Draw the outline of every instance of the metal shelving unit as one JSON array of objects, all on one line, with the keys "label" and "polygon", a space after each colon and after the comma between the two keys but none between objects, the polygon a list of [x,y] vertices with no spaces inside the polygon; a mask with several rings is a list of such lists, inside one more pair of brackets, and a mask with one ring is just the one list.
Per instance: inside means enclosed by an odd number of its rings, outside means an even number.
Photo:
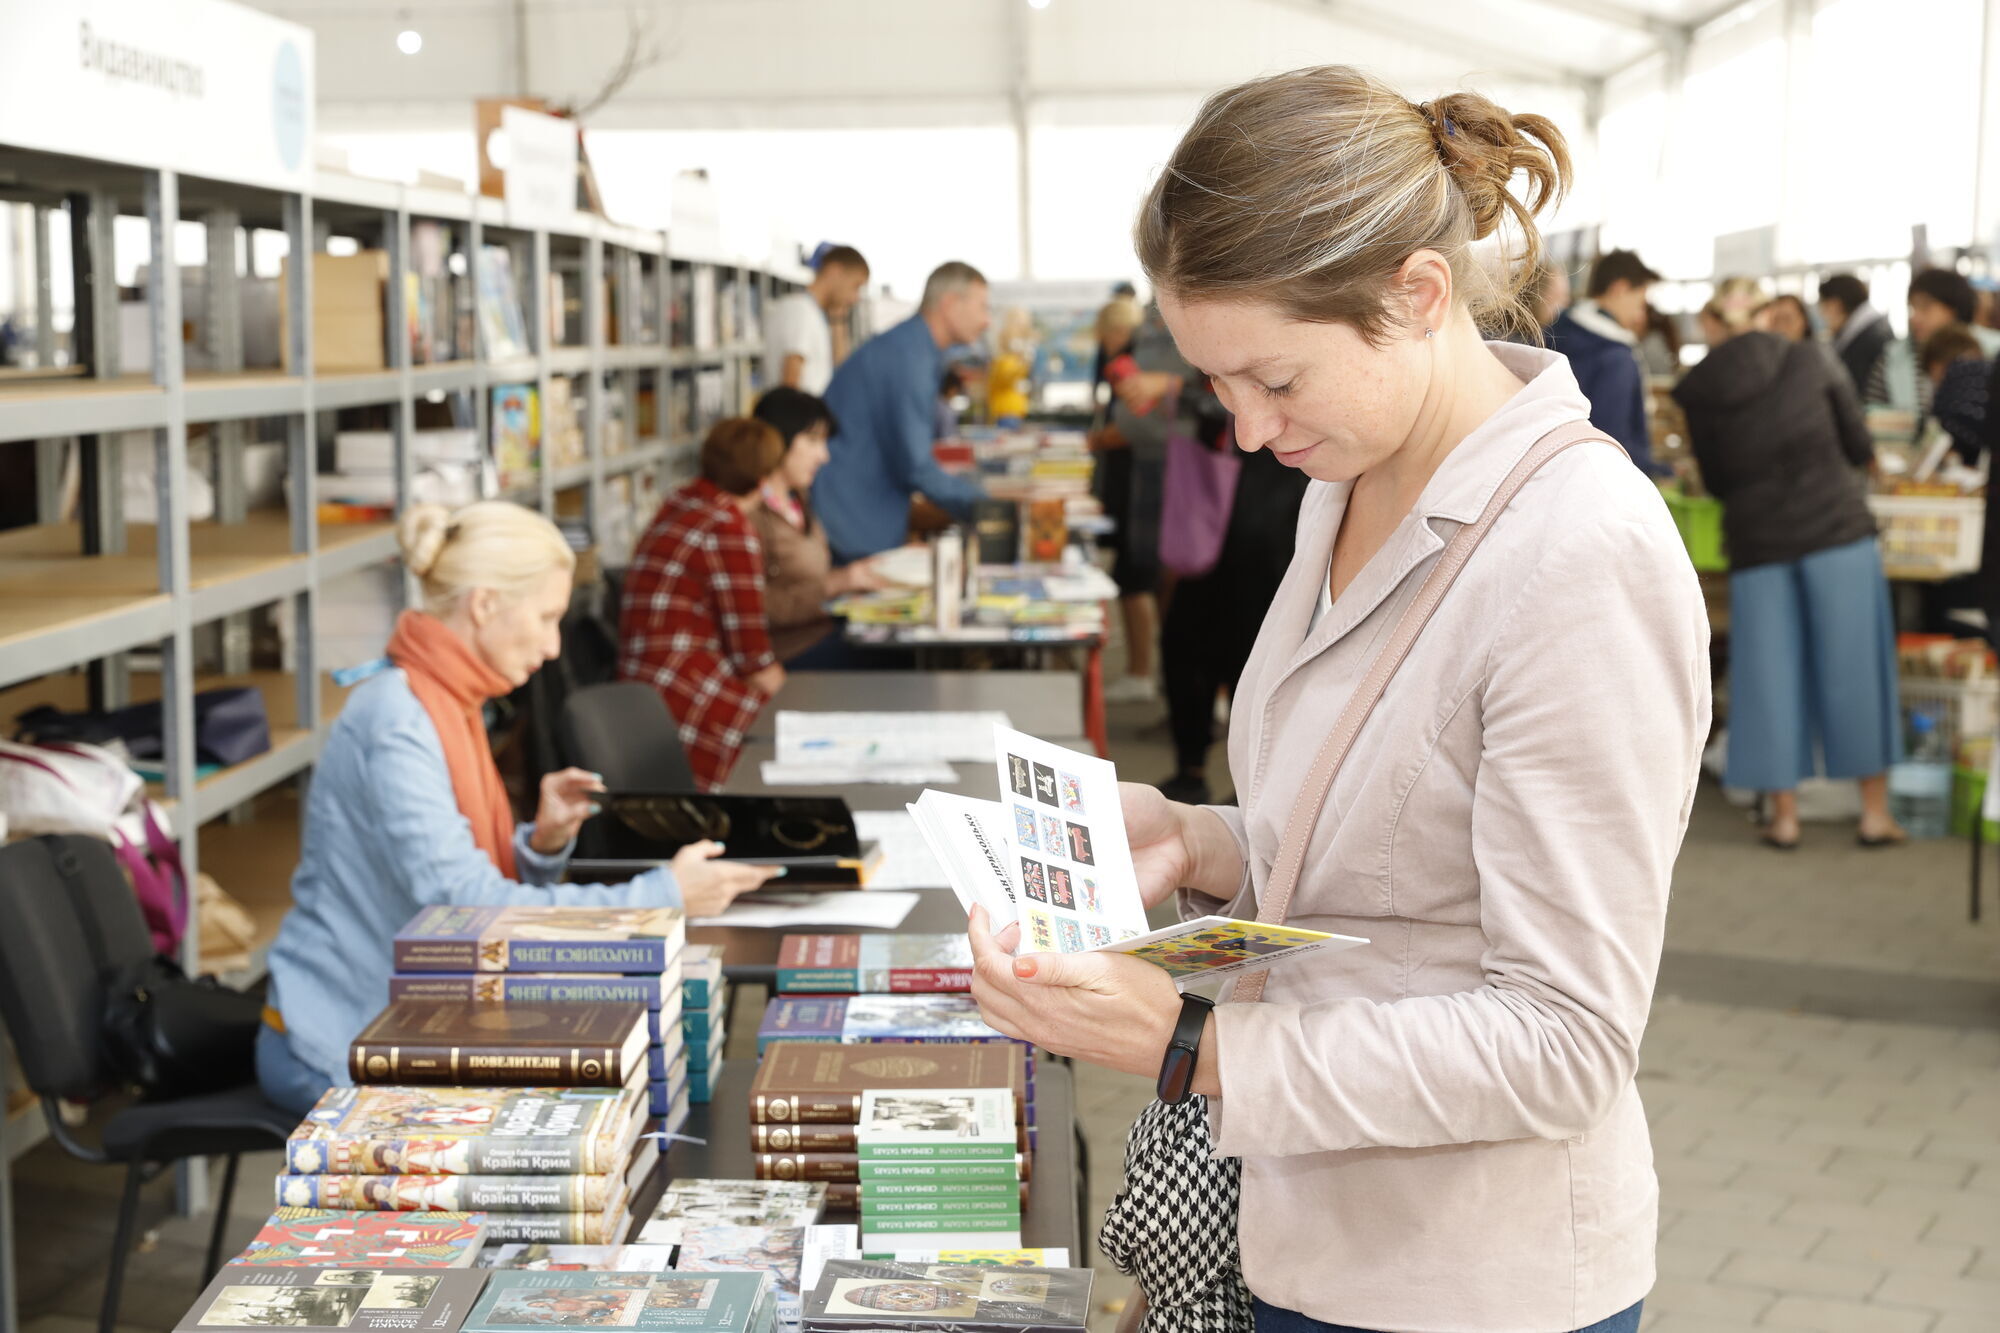
[{"label": "metal shelving unit", "polygon": [[[664,485],[689,475],[704,419],[677,430],[670,420],[676,373],[724,372],[723,410],[746,409],[762,341],[740,340],[713,352],[674,346],[669,237],[582,214],[557,227],[522,226],[498,200],[321,174],[308,194],[187,178],[150,164],[89,161],[0,145],[0,201],[32,205],[42,231],[66,208],[74,238],[77,367],[0,380],[0,441],[72,442],[81,467],[80,522],[58,521],[58,487],[42,479],[42,524],[0,533],[0,696],[60,683],[86,694],[68,705],[115,706],[132,698],[133,653],[158,670],[156,697],[165,699],[165,801],[191,878],[199,868],[202,824],[242,814],[260,794],[306,773],[319,755],[338,707],[316,651],[315,607],[327,581],[395,560],[393,524],[320,524],[316,482],[321,416],[349,408],[385,409],[392,423],[398,509],[410,493],[417,402],[434,393],[468,392],[485,446],[491,450],[490,389],[509,384],[537,385],[545,407],[553,378],[577,376],[587,457],[580,465],[549,467],[545,416],[539,476],[507,494],[553,515],[559,493],[582,490],[593,537],[605,539],[608,485],[650,473]],[[283,231],[291,257],[326,250],[328,235],[364,235],[387,254],[384,312],[390,364],[377,371],[313,373],[313,264],[290,262],[284,271],[286,370],[188,374],[183,367],[181,277],[173,243],[177,224],[192,217],[207,225],[211,252],[230,257],[207,271],[210,335],[243,364],[235,241],[249,230]],[[413,366],[405,304],[412,220],[442,222],[456,231],[475,302],[483,245],[508,245],[534,352],[502,359],[476,359]],[[282,602],[291,606],[295,671],[271,685],[273,748],[249,762],[197,779],[193,741],[195,692],[248,667],[247,612]],[[121,374],[111,219],[136,212],[148,221],[146,292],[153,356],[149,374]],[[284,512],[244,511],[244,422],[281,420],[289,495]],[[14,1330],[9,1163],[45,1136],[38,1108],[0,1116],[0,1333]],[[548,314],[552,245],[581,258],[585,345],[553,346]],[[150,432],[159,519],[152,525],[125,524],[120,491],[125,432]],[[189,522],[188,425],[213,424],[218,521]],[[806,279],[803,270],[775,274],[711,256],[692,260],[755,286],[764,304]],[[622,396],[625,449],[606,455],[608,406]],[[191,910],[182,965],[200,973],[200,927]],[[183,1172],[182,1205],[200,1207],[205,1176]],[[655,424],[639,435],[643,376],[651,376]],[[651,284],[652,329],[642,329],[641,284]],[[619,320],[615,338],[607,330],[606,292]],[[45,471],[60,449],[37,444]],[[0,1111],[5,1105],[6,1062],[0,1060]]]}]

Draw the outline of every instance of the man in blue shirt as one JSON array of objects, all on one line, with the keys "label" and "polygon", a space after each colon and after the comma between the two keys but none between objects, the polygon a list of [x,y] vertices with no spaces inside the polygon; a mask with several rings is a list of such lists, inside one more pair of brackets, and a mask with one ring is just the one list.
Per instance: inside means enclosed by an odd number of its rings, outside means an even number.
[{"label": "man in blue shirt", "polygon": [[977,269],[955,260],[939,266],[928,278],[918,314],[862,344],[835,372],[824,399],[839,426],[828,463],[820,470],[812,491],[813,508],[825,528],[834,561],[838,566],[901,546],[907,537],[910,498],[919,493],[960,519],[968,519],[984,491],[976,477],[948,475],[934,459],[935,405],[944,370],[943,349],[976,341],[989,326],[989,286]]},{"label": "man in blue shirt", "polygon": [[1655,478],[1670,472],[1652,459],[1642,368],[1637,355],[1638,340],[1646,326],[1647,288],[1661,277],[1630,250],[1614,250],[1599,257],[1591,269],[1586,300],[1560,314],[1546,332],[1547,347],[1566,356],[1580,388],[1591,404],[1590,422],[1624,446],[1636,465]]}]

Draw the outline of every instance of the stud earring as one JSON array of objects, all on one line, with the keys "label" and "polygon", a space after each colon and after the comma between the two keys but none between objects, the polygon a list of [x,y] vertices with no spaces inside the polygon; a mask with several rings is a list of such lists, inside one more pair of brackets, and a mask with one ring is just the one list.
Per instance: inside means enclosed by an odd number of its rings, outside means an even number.
[{"label": "stud earring", "polygon": [[1424,332],[1425,339],[1431,339],[1434,335],[1434,330],[1427,326]]}]

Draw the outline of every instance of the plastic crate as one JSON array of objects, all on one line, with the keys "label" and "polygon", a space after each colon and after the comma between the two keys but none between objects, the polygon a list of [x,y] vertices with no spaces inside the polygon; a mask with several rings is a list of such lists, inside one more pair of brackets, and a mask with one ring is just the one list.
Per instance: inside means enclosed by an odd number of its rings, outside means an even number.
[{"label": "plastic crate", "polygon": [[1710,497],[1689,496],[1674,490],[1665,490],[1663,496],[1695,569],[1701,572],[1723,572],[1729,567],[1723,539],[1722,517],[1723,509],[1721,502]]},{"label": "plastic crate", "polygon": [[[1899,697],[1907,735],[1907,717],[1919,709],[1932,714],[1955,762],[1964,762],[1967,745],[1990,742],[2000,730],[2000,678],[1962,679],[1904,676],[1899,682]],[[1984,770],[1984,755],[1973,756]]]},{"label": "plastic crate", "polygon": [[1985,501],[1982,497],[1904,495],[1870,495],[1867,501],[1879,524],[1883,564],[1892,577],[1943,578],[1975,571],[1980,567]]}]

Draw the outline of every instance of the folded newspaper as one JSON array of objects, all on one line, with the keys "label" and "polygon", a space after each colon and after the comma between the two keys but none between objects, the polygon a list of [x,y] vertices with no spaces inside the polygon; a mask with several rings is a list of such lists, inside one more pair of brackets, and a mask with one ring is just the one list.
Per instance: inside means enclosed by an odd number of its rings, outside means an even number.
[{"label": "folded newspaper", "polygon": [[1132,954],[1165,969],[1179,984],[1254,970],[1304,954],[1340,950],[1368,943],[1362,938],[1214,916],[1199,917],[1158,931],[1149,927],[1125,831],[1114,764],[996,725],[995,746],[1001,801],[984,800],[928,789],[908,808],[965,910],[983,905],[996,929],[1013,922],[1022,926],[1018,952],[1115,952]]}]

